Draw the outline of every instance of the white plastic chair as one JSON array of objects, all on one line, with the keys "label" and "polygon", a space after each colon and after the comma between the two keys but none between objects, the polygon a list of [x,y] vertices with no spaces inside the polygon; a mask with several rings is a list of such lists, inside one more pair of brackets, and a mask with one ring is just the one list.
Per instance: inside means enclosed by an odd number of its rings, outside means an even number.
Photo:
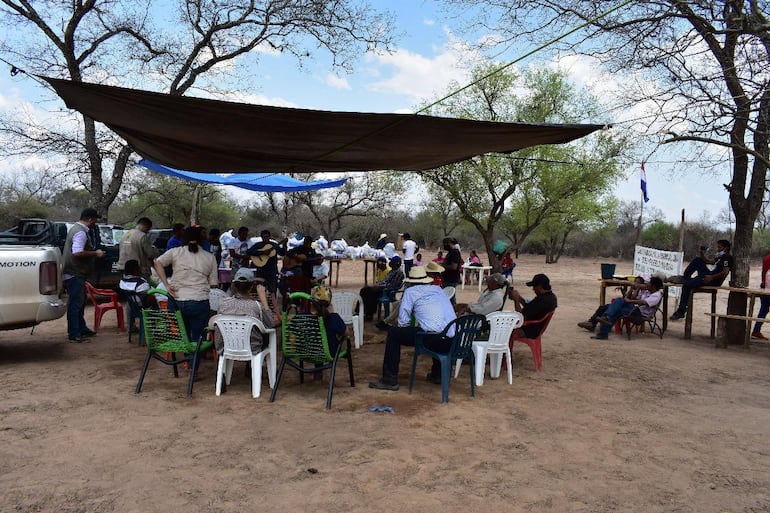
[{"label": "white plastic chair", "polygon": [[[345,291],[335,291],[332,295],[332,306],[334,310],[343,320],[345,324],[352,325],[354,337],[354,344],[357,349],[361,347],[363,343],[363,331],[364,327],[363,304],[362,300],[359,295],[353,292]],[[359,313],[355,314],[355,307],[357,303],[359,306]]]},{"label": "white plastic chair", "polygon": [[[212,316],[211,325],[219,329],[224,343],[223,355],[218,358],[218,365],[216,387],[216,396],[221,395],[223,374],[225,374],[225,382],[228,386],[231,380],[234,361],[251,361],[252,381],[252,398],[260,398],[263,364],[267,366],[269,384],[271,388],[275,385],[276,374],[277,340],[275,329],[265,327],[261,320],[251,316],[241,315],[221,315]],[[253,326],[257,328],[261,333],[269,335],[268,347],[255,354],[252,353],[250,341]]]},{"label": "white plastic chair", "polygon": [[[490,375],[493,379],[499,377],[501,369],[503,354],[506,357],[508,384],[512,384],[512,365],[510,348],[508,343],[513,330],[521,326],[524,320],[521,313],[508,311],[496,311],[485,316],[490,325],[489,340],[474,341],[472,346],[475,360],[475,377],[477,386],[483,385],[487,355],[489,355],[490,363]],[[458,377],[462,360],[456,360],[454,378]]]},{"label": "white plastic chair", "polygon": [[451,286],[447,286],[449,287],[444,287],[442,290],[450,300],[455,296],[456,292],[456,288]]}]

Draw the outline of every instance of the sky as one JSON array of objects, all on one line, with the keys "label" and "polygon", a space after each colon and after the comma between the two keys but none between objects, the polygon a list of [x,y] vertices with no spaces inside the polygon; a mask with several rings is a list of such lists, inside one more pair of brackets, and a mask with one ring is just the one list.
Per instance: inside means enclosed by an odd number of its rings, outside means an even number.
[{"label": "sky", "polygon": [[[446,90],[452,80],[465,85],[473,64],[479,57],[445,17],[433,0],[371,0],[376,7],[391,10],[395,14],[398,34],[393,52],[379,55],[365,54],[355,61],[353,73],[332,70],[328,59],[319,58],[298,68],[295,58],[266,51],[261,53],[257,71],[260,75],[258,89],[231,98],[238,101],[292,107],[342,111],[387,112],[414,112],[416,106]],[[723,184],[730,181],[726,163],[715,169],[698,169],[686,164],[679,157],[686,149],[673,147],[644,148],[649,200],[644,209],[658,208],[670,222],[678,222],[682,208],[686,210],[688,220],[698,220],[708,211],[714,217],[730,205]],[[613,76],[603,71],[596,63],[572,56],[562,56],[557,61],[546,52],[541,52],[527,59],[526,65],[556,67],[568,72],[571,80],[601,96],[615,91],[623,77]],[[0,110],[16,108],[40,98],[41,88],[26,77],[0,73]],[[640,203],[640,163],[634,163],[624,170],[626,176],[615,186],[614,195],[623,200]],[[638,113],[613,111],[607,113],[607,120],[583,120],[587,122],[609,121],[621,129],[623,121],[633,118]],[[525,52],[525,47],[495,56],[501,62],[513,61]],[[62,102],[49,98],[44,108],[64,109]],[[31,102],[29,109],[40,108]]]}]

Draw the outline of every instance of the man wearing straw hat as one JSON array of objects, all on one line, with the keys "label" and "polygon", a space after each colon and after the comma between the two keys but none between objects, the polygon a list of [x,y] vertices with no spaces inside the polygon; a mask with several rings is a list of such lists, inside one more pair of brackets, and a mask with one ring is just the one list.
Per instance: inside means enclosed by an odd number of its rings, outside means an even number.
[{"label": "man wearing straw hat", "polygon": [[[405,280],[409,285],[404,292],[399,309],[398,326],[388,330],[382,370],[382,376],[379,380],[368,383],[370,388],[395,391],[399,389],[398,379],[401,345],[414,346],[416,333],[420,331],[429,332],[422,337],[427,348],[438,351],[447,351],[452,340],[442,338],[439,334],[456,316],[451,303],[440,287],[432,284],[433,279],[428,276],[424,266],[414,266]],[[427,378],[434,383],[440,383],[441,372],[439,362],[434,360],[432,369]],[[415,319],[416,325],[412,326],[412,315]],[[455,333],[451,332],[446,334],[451,337]]]}]

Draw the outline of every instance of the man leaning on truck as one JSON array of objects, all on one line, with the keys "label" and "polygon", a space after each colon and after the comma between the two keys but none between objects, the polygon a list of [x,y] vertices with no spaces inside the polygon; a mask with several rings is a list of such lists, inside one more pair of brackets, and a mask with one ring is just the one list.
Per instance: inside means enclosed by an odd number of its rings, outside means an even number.
[{"label": "man leaning on truck", "polygon": [[147,234],[152,227],[152,221],[146,217],[142,217],[137,222],[136,228],[128,231],[121,238],[119,244],[119,257],[117,269],[123,271],[125,268],[125,263],[130,260],[137,260],[139,263],[141,275],[148,280],[150,273],[151,261],[158,255]]},{"label": "man leaning on truck", "polygon": [[68,336],[70,342],[82,342],[84,337],[89,337],[96,334],[87,327],[84,316],[86,293],[85,283],[92,267],[94,258],[101,258],[106,254],[103,250],[95,249],[95,244],[89,237],[89,231],[96,223],[99,217],[97,211],[92,208],[87,208],[82,211],[79,221],[72,226],[68,232],[64,246],[63,257],[64,262],[63,271],[68,297],[67,314]]}]

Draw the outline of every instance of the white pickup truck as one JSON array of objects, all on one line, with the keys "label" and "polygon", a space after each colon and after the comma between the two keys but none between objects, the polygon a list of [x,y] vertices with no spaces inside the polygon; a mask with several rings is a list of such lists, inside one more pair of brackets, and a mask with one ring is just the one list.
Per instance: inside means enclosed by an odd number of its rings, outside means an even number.
[{"label": "white pickup truck", "polygon": [[0,232],[0,330],[9,330],[34,326],[42,322],[62,317],[66,312],[66,302],[62,298],[63,285],[62,280],[62,255],[57,243],[61,236],[61,228],[49,221],[38,219],[22,220],[17,227],[8,231]]}]

